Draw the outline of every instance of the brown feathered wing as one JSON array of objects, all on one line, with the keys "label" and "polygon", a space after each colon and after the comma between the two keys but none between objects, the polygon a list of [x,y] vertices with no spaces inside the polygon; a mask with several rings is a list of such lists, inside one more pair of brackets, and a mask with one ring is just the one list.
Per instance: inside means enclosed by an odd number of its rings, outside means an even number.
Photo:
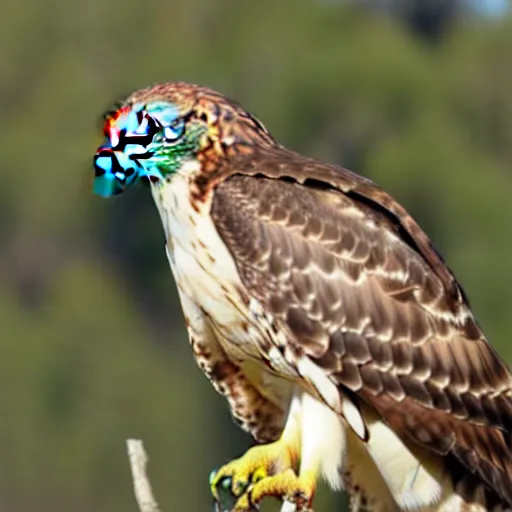
[{"label": "brown feathered wing", "polygon": [[512,417],[511,376],[506,366],[492,349],[472,316],[462,290],[424,233],[402,207],[374,184],[343,169],[321,164],[283,150],[262,150],[256,155],[236,156],[209,183],[215,187],[212,216],[219,233],[232,254],[247,291],[270,312],[289,335],[289,340],[320,366],[341,389],[368,404],[400,435],[444,456],[454,480],[467,488],[485,484],[490,500],[512,508]]}]

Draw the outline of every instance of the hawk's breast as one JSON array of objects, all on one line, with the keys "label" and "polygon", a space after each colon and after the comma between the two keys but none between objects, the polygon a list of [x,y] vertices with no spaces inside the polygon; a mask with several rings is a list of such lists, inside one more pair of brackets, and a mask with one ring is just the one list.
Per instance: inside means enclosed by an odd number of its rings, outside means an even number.
[{"label": "hawk's breast", "polygon": [[194,302],[196,306],[208,316],[219,341],[229,357],[238,363],[248,358],[260,359],[258,347],[265,345],[267,335],[261,318],[257,318],[248,298],[243,298],[243,287],[233,258],[219,235],[210,215],[211,193],[199,201],[191,196],[191,185],[194,174],[199,171],[199,163],[189,162],[175,175],[163,184],[153,186],[153,194],[165,231],[170,264],[178,289]]}]

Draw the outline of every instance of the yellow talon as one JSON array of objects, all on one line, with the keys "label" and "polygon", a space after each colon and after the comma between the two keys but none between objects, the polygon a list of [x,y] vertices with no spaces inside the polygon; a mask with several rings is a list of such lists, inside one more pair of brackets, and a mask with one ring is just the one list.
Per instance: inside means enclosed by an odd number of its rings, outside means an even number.
[{"label": "yellow talon", "polygon": [[310,506],[314,495],[316,484],[316,480],[315,475],[303,475],[298,477],[292,469],[289,469],[284,472],[269,476],[261,480],[250,486],[248,490],[238,499],[233,509],[234,512],[248,512],[257,509],[259,504],[263,498],[271,496],[280,499],[289,501],[295,504],[297,512],[304,512],[310,510]]},{"label": "yellow talon", "polygon": [[251,483],[256,483],[261,480],[269,476],[266,468],[258,468],[253,474],[251,479]]},{"label": "yellow talon", "polygon": [[271,476],[285,471],[292,468],[297,462],[297,458],[296,454],[291,453],[289,446],[281,440],[269,444],[256,446],[250,449],[240,458],[230,462],[219,469],[215,475],[211,478],[210,485],[211,492],[216,501],[219,501],[219,489],[225,488],[226,479],[231,479],[231,492],[236,497],[242,496],[249,488],[267,480]]}]

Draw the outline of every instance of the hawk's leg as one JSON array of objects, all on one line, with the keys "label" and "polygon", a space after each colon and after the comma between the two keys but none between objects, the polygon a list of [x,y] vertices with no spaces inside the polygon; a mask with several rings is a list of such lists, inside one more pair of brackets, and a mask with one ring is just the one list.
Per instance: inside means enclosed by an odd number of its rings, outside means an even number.
[{"label": "hawk's leg", "polygon": [[[286,425],[279,440],[270,444],[257,446],[248,450],[245,455],[221,468],[213,477],[211,483],[211,491],[217,502],[221,501],[221,495],[228,484],[235,501],[231,509],[234,512],[246,512],[257,510],[262,499],[269,496],[294,503],[298,512],[309,510],[315,492],[317,479],[321,469],[325,472],[324,459],[327,449],[336,452],[339,448],[328,432],[322,428],[322,420],[329,416],[330,420],[325,423],[331,425],[333,412],[306,393],[297,393],[292,400]],[[330,458],[338,462],[341,451]],[[339,420],[335,418],[335,424],[339,426]],[[335,463],[336,472],[339,464]]]}]

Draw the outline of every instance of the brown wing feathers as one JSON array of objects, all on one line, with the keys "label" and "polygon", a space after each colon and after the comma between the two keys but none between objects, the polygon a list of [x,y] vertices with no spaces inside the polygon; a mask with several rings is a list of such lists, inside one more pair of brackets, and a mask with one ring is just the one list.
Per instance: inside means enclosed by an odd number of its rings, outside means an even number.
[{"label": "brown wing feathers", "polygon": [[[474,489],[481,483],[507,506],[512,507],[512,406],[510,373],[486,341],[471,314],[458,284],[415,222],[388,196],[365,180],[350,173],[304,159],[298,163],[285,152],[279,158],[265,157],[230,162],[241,173],[217,182],[211,213],[219,233],[235,257],[242,280],[252,295],[265,305],[308,355],[329,372],[334,380],[368,403],[399,433],[453,460],[452,473],[462,486]],[[459,467],[467,468],[461,476],[457,476]]]}]

